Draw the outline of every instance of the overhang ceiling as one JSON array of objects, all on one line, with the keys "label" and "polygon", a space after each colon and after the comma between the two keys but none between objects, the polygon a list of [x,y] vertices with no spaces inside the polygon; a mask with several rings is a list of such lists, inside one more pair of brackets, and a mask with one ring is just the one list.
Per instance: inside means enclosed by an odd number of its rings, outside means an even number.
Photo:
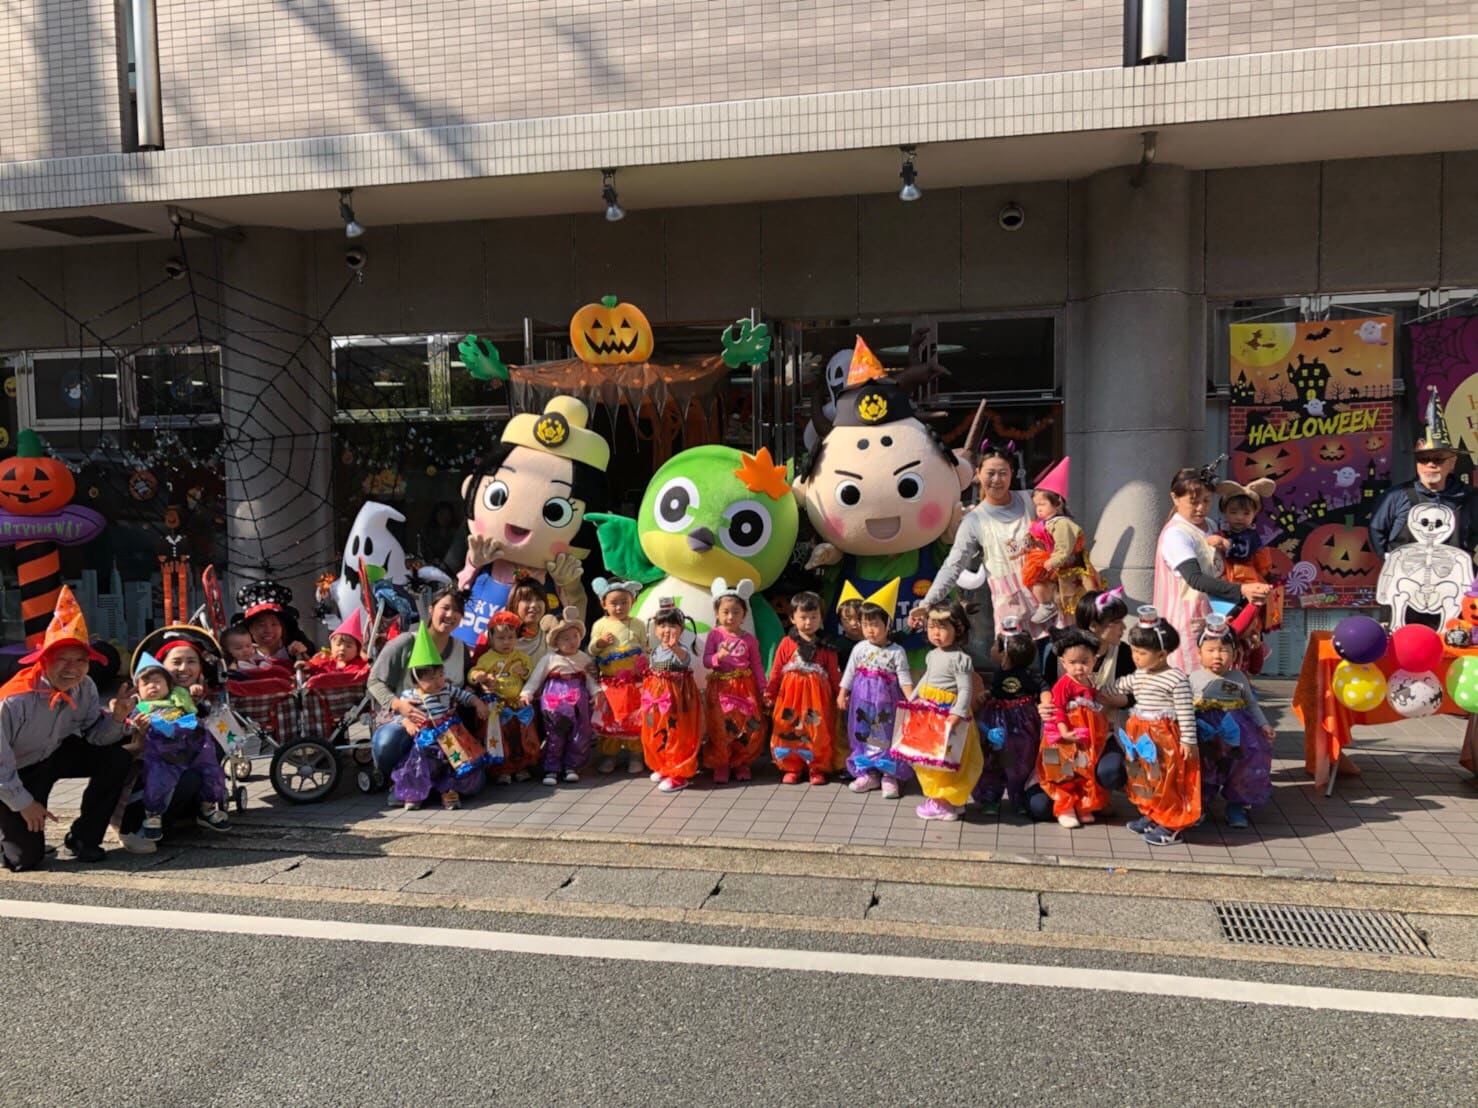
[{"label": "overhang ceiling", "polygon": [[[1478,102],[1464,102],[1307,114],[1163,127],[1158,132],[1156,161],[1198,170],[1427,153],[1473,148],[1478,130]],[[629,210],[741,203],[889,191],[898,187],[899,152],[892,147],[827,153],[648,166],[621,170],[616,178],[622,205]],[[583,172],[521,177],[497,177],[360,188],[354,194],[355,213],[366,226],[523,217],[602,210],[599,174]],[[1136,163],[1140,155],[1140,134],[1125,129],[923,145],[918,151],[919,184],[926,196],[931,189],[1080,178],[1109,167]],[[273,226],[304,230],[339,226],[336,195],[322,190],[181,201],[178,206],[216,223],[240,226]],[[165,205],[148,204],[25,212],[28,221],[83,213],[141,229],[139,235],[83,239],[20,224],[16,218],[0,218],[0,249],[162,237],[172,233]]]}]

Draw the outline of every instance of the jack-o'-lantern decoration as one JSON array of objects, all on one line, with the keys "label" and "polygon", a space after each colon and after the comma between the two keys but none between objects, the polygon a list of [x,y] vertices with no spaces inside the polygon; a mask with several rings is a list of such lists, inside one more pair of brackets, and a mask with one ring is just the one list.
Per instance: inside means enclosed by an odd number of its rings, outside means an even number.
[{"label": "jack-o'-lantern decoration", "polygon": [[55,512],[69,503],[75,491],[75,482],[71,473],[62,462],[46,454],[39,436],[29,429],[23,429],[17,436],[17,454],[0,465],[0,508],[18,515],[41,515]]},{"label": "jack-o'-lantern decoration", "polygon": [[1320,441],[1317,447],[1317,456],[1320,461],[1327,462],[1337,462],[1342,461],[1347,457],[1348,449],[1345,442],[1338,438],[1329,438]]},{"label": "jack-o'-lantern decoration", "polygon": [[1367,529],[1350,526],[1343,521],[1321,525],[1314,529],[1304,541],[1301,552],[1302,560],[1312,563],[1326,580],[1347,587],[1374,586],[1381,570],[1382,560],[1371,546]]},{"label": "jack-o'-lantern decoration", "polygon": [[1253,450],[1237,450],[1234,478],[1245,485],[1253,480],[1266,478],[1278,482],[1282,482],[1300,473],[1304,465],[1304,457],[1301,449],[1295,442],[1275,442]]},{"label": "jack-o'-lantern decoration", "polygon": [[1269,551],[1270,559],[1269,577],[1280,581],[1287,579],[1293,568],[1294,561],[1286,551],[1278,546],[1270,546],[1265,548]]},{"label": "jack-o'-lantern decoration", "polygon": [[1376,454],[1382,450],[1386,444],[1386,440],[1381,435],[1370,435],[1365,438],[1363,442],[1363,446],[1366,452],[1372,454]]},{"label": "jack-o'-lantern decoration", "polygon": [[180,530],[183,525],[182,516],[178,505],[169,505],[166,509],[164,516],[164,523],[167,528],[174,531]]},{"label": "jack-o'-lantern decoration", "polygon": [[640,363],[648,360],[653,352],[654,338],[650,322],[641,310],[608,294],[598,303],[588,304],[579,309],[571,319],[569,335],[571,344],[577,357],[586,362],[596,364]]}]

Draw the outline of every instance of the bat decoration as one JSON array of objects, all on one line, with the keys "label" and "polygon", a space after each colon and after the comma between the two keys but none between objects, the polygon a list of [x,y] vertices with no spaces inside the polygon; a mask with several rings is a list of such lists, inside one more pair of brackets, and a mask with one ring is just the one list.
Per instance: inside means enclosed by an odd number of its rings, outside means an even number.
[{"label": "bat decoration", "polygon": [[1363,376],[1363,371],[1353,370],[1355,369],[1345,368],[1344,371],[1347,375],[1358,377]]},{"label": "bat decoration", "polygon": [[1307,341],[1320,341],[1326,338],[1332,333],[1332,329],[1326,327],[1317,332],[1307,333],[1305,337]]},{"label": "bat decoration", "polygon": [[1328,352],[1332,354],[1336,354],[1343,351],[1343,347],[1331,347]]}]

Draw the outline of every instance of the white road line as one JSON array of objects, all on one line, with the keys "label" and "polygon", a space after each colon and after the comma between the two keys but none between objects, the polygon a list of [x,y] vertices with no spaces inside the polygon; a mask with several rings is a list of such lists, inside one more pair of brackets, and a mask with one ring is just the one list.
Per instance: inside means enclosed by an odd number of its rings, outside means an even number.
[{"label": "white road line", "polygon": [[295,918],[118,908],[89,905],[0,899],[0,918],[227,934],[451,948],[559,957],[789,971],[798,970],[853,975],[1099,991],[1283,1007],[1478,1021],[1478,1000],[1461,997],[1366,991],[1126,971],[882,955],[857,955],[838,952],[605,939]]}]

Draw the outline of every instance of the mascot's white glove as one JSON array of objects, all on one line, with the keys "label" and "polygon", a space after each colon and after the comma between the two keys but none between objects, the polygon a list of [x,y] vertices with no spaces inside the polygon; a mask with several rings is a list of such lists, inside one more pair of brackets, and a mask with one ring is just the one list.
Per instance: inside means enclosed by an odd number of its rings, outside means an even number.
[{"label": "mascot's white glove", "polygon": [[823,542],[816,545],[806,563],[805,569],[811,569],[838,564],[843,558],[842,552],[832,544]]},{"label": "mascot's white glove", "polygon": [[558,591],[580,586],[583,570],[583,564],[581,560],[566,552],[560,554],[545,566]]}]

